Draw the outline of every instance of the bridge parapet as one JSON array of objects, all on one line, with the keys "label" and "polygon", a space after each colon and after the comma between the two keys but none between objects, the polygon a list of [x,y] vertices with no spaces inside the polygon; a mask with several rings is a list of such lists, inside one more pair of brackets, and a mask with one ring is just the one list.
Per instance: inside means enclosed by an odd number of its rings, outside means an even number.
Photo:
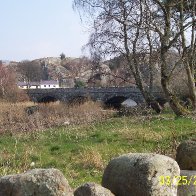
[{"label": "bridge parapet", "polygon": [[25,90],[29,93],[40,94],[38,93],[55,92],[53,91],[58,92],[84,92],[82,93],[89,92],[131,92],[129,91],[134,92],[140,92],[140,90],[138,88],[134,87],[104,87],[106,88],[98,87],[94,87],[90,88],[61,88],[45,89],[31,89]]}]

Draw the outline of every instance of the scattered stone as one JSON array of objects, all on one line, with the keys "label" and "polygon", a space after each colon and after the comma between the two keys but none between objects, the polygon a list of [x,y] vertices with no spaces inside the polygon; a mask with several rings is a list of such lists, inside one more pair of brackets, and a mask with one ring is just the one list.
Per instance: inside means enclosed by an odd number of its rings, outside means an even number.
[{"label": "scattered stone", "polygon": [[70,121],[66,121],[62,124],[65,125],[70,125]]},{"label": "scattered stone", "polygon": [[25,112],[29,115],[35,114],[34,113],[39,111],[39,106],[30,106],[25,108]]},{"label": "scattered stone", "polygon": [[31,162],[30,167],[35,167],[35,162]]},{"label": "scattered stone", "polygon": [[190,140],[183,142],[179,145],[177,149],[176,160],[179,165],[180,169],[183,170],[196,170],[196,140]]},{"label": "scattered stone", "polygon": [[0,178],[0,196],[6,196],[10,195],[21,196],[31,196],[29,195],[36,196],[73,196],[73,193],[71,188],[68,183],[68,182],[60,171],[56,169],[34,169],[24,173],[16,175],[11,175]]},{"label": "scattered stone", "polygon": [[[179,185],[178,186],[178,194],[176,195],[181,196],[196,196],[196,169],[195,171],[185,170],[181,170],[181,179],[182,179]],[[184,177],[184,178],[182,177],[183,175]]]},{"label": "scattered stone", "polygon": [[76,189],[74,193],[74,196],[114,196],[111,192],[111,191],[103,187],[102,186],[95,183],[87,183],[83,185]]},{"label": "scattered stone", "polygon": [[178,165],[176,161],[169,157],[163,155],[142,153],[129,153],[131,154],[126,154],[116,158],[110,161],[104,172],[102,181],[102,185],[110,190],[116,195],[121,196],[155,196],[177,196],[177,187],[176,183],[170,183],[168,187],[166,184],[166,179],[164,183],[161,180],[161,178],[165,178],[167,176],[172,179],[176,176],[180,176],[180,170]]}]

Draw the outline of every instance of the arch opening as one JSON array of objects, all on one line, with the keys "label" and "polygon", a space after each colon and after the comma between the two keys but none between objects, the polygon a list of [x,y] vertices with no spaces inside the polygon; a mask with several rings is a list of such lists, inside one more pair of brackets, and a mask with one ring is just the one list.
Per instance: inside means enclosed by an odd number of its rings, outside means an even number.
[{"label": "arch opening", "polygon": [[128,97],[120,96],[117,96],[113,97],[109,99],[105,102],[105,106],[107,107],[111,107],[116,109],[120,109],[122,105],[121,105],[127,98]]},{"label": "arch opening", "polygon": [[42,98],[37,102],[42,103],[46,103],[55,102],[59,100],[52,96],[46,96]]}]

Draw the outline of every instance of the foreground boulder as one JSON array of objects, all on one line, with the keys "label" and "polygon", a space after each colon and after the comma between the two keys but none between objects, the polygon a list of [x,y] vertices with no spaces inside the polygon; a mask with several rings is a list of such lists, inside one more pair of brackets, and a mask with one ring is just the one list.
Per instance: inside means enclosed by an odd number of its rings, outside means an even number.
[{"label": "foreground boulder", "polygon": [[179,165],[181,170],[196,170],[196,140],[189,140],[184,142],[183,142],[179,145],[177,149],[176,160]]},{"label": "foreground boulder", "polygon": [[111,192],[111,191],[103,187],[102,186],[95,183],[87,183],[83,185],[76,189],[74,193],[74,196],[114,196]]},{"label": "foreground boulder", "polygon": [[[178,188],[178,194],[176,195],[181,196],[187,196],[185,195],[190,196],[188,195],[192,196],[196,195],[196,171],[185,170],[181,170],[181,178],[183,178],[181,181],[180,183],[179,181]],[[184,175],[184,178],[183,177]]]},{"label": "foreground boulder", "polygon": [[178,165],[175,160],[163,155],[142,153],[131,153],[129,154],[123,155],[114,159],[110,161],[104,172],[102,181],[102,185],[112,191],[115,195],[122,196],[156,196],[158,195],[163,196],[177,196],[177,185],[174,183],[170,183],[168,187],[166,179],[164,182],[161,178],[165,178],[167,175],[171,180],[176,176],[180,176],[180,170]]},{"label": "foreground boulder", "polygon": [[18,196],[31,196],[29,195],[36,196],[69,196],[73,195],[70,187],[67,180],[65,179],[63,175],[59,170],[55,169],[35,169],[21,174],[15,175],[11,175],[0,178],[0,196],[11,196],[9,195]]}]

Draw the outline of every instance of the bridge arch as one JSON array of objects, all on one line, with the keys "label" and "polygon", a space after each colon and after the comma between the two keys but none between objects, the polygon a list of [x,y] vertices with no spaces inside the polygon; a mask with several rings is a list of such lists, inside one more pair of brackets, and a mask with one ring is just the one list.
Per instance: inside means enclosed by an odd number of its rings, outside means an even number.
[{"label": "bridge arch", "polygon": [[40,103],[47,103],[59,101],[59,99],[52,95],[45,95],[41,97],[40,97],[38,101]]},{"label": "bridge arch", "polygon": [[106,106],[107,107],[112,107],[118,109],[121,107],[121,103],[125,101],[128,97],[124,96],[114,96],[107,98],[104,102],[104,103]]}]

